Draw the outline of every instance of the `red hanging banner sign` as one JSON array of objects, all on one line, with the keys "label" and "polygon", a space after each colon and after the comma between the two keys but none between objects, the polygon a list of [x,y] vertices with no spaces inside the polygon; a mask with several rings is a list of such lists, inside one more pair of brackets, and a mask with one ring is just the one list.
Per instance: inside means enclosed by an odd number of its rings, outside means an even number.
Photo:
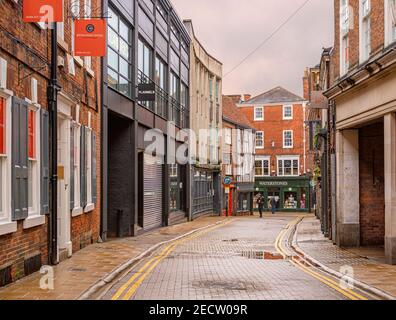
[{"label": "red hanging banner sign", "polygon": [[77,56],[81,56],[102,57],[106,55],[106,23],[105,19],[79,19],[74,21],[75,25],[75,47],[74,45],[75,50],[74,55]]},{"label": "red hanging banner sign", "polygon": [[41,22],[46,23],[59,22],[63,22],[63,0],[23,0],[23,22]]}]

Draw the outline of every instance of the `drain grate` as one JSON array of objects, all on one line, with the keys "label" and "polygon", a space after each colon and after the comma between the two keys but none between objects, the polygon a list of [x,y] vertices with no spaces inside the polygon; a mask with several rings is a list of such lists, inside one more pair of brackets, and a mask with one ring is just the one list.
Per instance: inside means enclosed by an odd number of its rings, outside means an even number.
[{"label": "drain grate", "polygon": [[74,272],[86,272],[87,270],[88,269],[80,268],[71,268],[67,271]]}]

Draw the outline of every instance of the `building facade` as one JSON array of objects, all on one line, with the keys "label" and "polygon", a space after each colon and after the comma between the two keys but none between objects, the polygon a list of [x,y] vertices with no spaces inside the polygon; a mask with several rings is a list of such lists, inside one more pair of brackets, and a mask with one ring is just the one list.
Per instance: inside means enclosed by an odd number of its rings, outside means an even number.
[{"label": "building facade", "polygon": [[333,129],[333,110],[327,98],[322,93],[329,88],[330,78],[330,59],[333,48],[324,48],[321,57],[319,65],[313,68],[307,68],[305,72],[303,80],[304,86],[304,97],[308,102],[307,109],[306,126],[308,133],[308,154],[312,175],[313,194],[312,195],[312,206],[316,215],[321,221],[322,232],[331,239],[333,239],[334,223],[331,213],[335,194],[335,159],[335,154]]},{"label": "building facade", "polygon": [[294,94],[281,87],[277,87],[269,91],[252,98],[247,99],[237,105],[239,109],[253,125],[256,131],[255,146],[256,150],[255,165],[255,187],[256,195],[260,193],[266,198],[265,209],[270,210],[269,200],[274,196],[277,201],[277,209],[284,211],[310,211],[310,179],[307,173],[307,156],[305,123],[306,105],[305,99]]},{"label": "building facade", "polygon": [[206,213],[221,214],[221,140],[222,118],[222,63],[209,54],[198,40],[194,32],[193,24],[191,20],[185,20],[184,23],[192,40],[190,51],[190,127],[196,135],[196,145],[195,150],[197,159],[196,163],[192,168],[192,193],[191,197],[193,218]]},{"label": "building facade", "polygon": [[396,175],[396,119],[395,115],[396,107],[396,50],[396,4],[394,0],[371,1],[367,0],[338,0],[334,2],[335,22],[335,34],[334,53],[332,57],[332,84],[325,94],[335,105],[337,178],[337,209],[334,213],[336,221],[336,243],[343,246],[385,245],[386,260],[391,264],[396,264]]},{"label": "building facade", "polygon": [[[82,248],[98,240],[100,221],[100,156],[100,96],[101,68],[100,59],[74,57],[73,30],[73,17],[89,17],[95,7],[95,14],[101,15],[100,1],[83,2],[75,0],[73,10],[69,1],[64,2],[65,22],[57,24],[57,71],[59,88],[56,121],[50,118],[48,87],[50,82],[51,46],[51,34],[43,24],[22,22],[22,1],[6,1],[0,2],[0,102],[0,287],[36,271],[44,264],[53,264],[63,260]],[[56,191],[50,188],[50,160],[54,158],[50,151],[53,144],[57,146],[57,194],[58,199],[56,209],[49,199]],[[50,134],[52,126],[57,133],[57,142]]]},{"label": "building facade", "polygon": [[[102,236],[106,238],[111,237],[135,236],[142,232],[170,224],[184,221],[190,216],[191,208],[190,200],[189,165],[176,163],[175,159],[178,148],[184,144],[185,139],[178,134],[181,129],[189,127],[189,82],[190,36],[168,0],[120,0],[118,1],[105,1],[105,11],[109,13],[108,30],[108,54],[104,62],[103,75],[103,115],[102,119],[103,131],[102,139],[103,185]],[[160,148],[153,150],[149,146],[155,141],[159,142]]]},{"label": "building facade", "polygon": [[240,110],[236,106],[241,100],[241,96],[223,96],[223,124],[222,169],[222,176],[223,214],[230,216],[235,215],[239,215],[252,214],[254,209],[254,171],[255,141],[255,130],[250,122]]}]

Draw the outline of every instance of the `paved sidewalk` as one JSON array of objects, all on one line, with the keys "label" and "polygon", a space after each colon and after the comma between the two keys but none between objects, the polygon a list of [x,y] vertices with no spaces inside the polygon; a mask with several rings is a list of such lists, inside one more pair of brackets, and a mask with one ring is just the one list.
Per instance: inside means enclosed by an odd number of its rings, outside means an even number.
[{"label": "paved sidewalk", "polygon": [[378,289],[392,296],[396,296],[396,266],[391,266],[384,263],[384,248],[340,248],[336,246],[323,235],[320,229],[320,222],[314,217],[307,217],[301,222],[297,228],[295,239],[297,245],[306,255],[311,257],[334,271],[339,272],[341,267],[352,266],[355,279],[370,286]]},{"label": "paved sidewalk", "polygon": [[54,267],[54,290],[41,290],[39,284],[42,275],[38,272],[0,289],[0,300],[72,300],[76,299],[83,293],[100,280],[121,265],[138,256],[155,245],[162,242],[170,240],[197,229],[214,224],[225,219],[224,217],[203,217],[191,222],[159,229],[135,238],[118,239],[99,244],[95,244],[81,250],[75,254],[69,259]]}]

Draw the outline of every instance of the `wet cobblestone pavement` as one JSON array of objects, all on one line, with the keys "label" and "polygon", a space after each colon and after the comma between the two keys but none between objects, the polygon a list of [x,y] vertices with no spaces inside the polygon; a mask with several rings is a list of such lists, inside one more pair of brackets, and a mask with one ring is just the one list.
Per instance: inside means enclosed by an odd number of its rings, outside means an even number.
[{"label": "wet cobblestone pavement", "polygon": [[[294,217],[290,216],[279,217],[260,219],[254,217],[238,218],[225,225],[203,233],[199,236],[188,239],[175,246],[172,251],[157,260],[153,256],[155,266],[151,268],[150,259],[133,269],[109,290],[102,298],[107,299],[134,299],[155,300],[159,299],[168,300],[178,299],[187,300],[271,300],[335,300],[346,299],[341,294],[297,268],[287,261],[280,259],[274,245],[277,236]],[[144,263],[150,264],[144,271]]]}]

